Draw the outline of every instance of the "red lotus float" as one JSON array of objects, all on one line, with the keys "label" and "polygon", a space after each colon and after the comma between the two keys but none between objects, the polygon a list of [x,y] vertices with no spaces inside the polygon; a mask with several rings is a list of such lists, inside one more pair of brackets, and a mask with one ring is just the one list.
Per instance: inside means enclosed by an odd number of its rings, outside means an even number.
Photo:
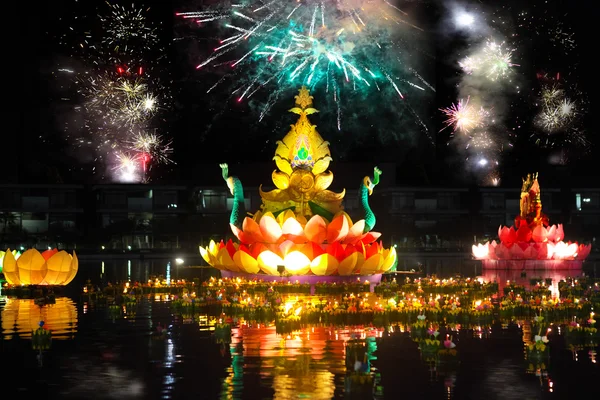
[{"label": "red lotus float", "polygon": [[[563,241],[564,237],[563,226],[559,224],[550,226],[548,218],[542,211],[540,191],[537,174],[528,174],[527,178],[523,180],[520,205],[520,215],[515,218],[515,225],[510,227],[503,226],[499,227],[498,234],[500,243],[494,241],[483,244],[473,245],[472,252],[475,258],[484,261],[484,267],[501,266],[508,267],[512,266],[522,268],[526,266],[522,261],[545,261],[552,260],[551,265],[547,263],[543,266],[550,266],[555,269],[581,267],[581,263],[589,254],[591,250],[591,244],[587,245]],[[531,264],[540,267],[540,262]],[[507,261],[503,263],[493,262],[491,261]],[[521,261],[512,264],[508,261]]]}]

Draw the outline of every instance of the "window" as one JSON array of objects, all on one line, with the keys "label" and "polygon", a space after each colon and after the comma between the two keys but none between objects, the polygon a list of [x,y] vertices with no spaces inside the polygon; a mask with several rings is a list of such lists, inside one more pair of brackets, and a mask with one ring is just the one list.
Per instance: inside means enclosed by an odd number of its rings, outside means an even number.
[{"label": "window", "polygon": [[104,194],[104,205],[113,208],[125,208],[127,204],[127,198],[125,194],[120,192],[108,192]]},{"label": "window", "polygon": [[226,198],[225,194],[221,193],[211,192],[203,192],[202,195],[202,204],[204,209],[226,209]]},{"label": "window", "polygon": [[585,192],[576,194],[576,204],[578,210],[585,210],[600,209],[600,193],[596,192]]},{"label": "window", "polygon": [[438,193],[438,209],[445,210],[454,210],[460,208],[460,203],[458,193]]},{"label": "window", "polygon": [[504,199],[504,194],[500,193],[483,193],[483,210],[502,210],[505,208]]},{"label": "window", "polygon": [[412,193],[394,193],[392,199],[392,208],[400,210],[408,210],[414,208],[414,197]]}]

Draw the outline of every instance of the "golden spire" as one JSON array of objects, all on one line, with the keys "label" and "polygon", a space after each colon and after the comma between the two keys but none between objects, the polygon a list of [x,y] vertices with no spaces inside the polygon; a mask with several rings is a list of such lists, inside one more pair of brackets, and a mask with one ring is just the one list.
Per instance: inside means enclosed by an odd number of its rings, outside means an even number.
[{"label": "golden spire", "polygon": [[333,181],[333,174],[327,170],[332,160],[328,142],[323,139],[316,129],[316,125],[311,124],[307,116],[319,112],[313,106],[313,98],[307,88],[303,86],[295,97],[295,107],[288,110],[300,116],[287,134],[281,141],[277,141],[277,146],[274,157],[278,170],[273,172],[272,179],[277,189],[269,192],[260,191],[263,203],[267,210],[279,210],[283,205],[288,206],[294,205],[298,214],[306,216],[311,212],[307,205],[309,201],[316,203],[334,213],[340,210],[342,200],[345,192],[335,194],[327,189]]}]

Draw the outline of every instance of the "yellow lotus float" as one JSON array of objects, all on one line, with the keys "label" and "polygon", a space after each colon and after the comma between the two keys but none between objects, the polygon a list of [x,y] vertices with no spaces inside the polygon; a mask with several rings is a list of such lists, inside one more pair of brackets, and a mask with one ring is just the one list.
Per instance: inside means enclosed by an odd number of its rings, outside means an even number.
[{"label": "yellow lotus float", "polygon": [[238,177],[230,176],[228,164],[221,164],[223,176],[234,198],[230,221],[230,227],[240,243],[211,241],[208,247],[200,247],[200,253],[207,263],[216,268],[234,273],[280,275],[283,267],[289,275],[367,275],[380,274],[392,268],[398,262],[395,248],[386,249],[377,240],[382,234],[371,231],[377,221],[369,205],[368,200],[382,172],[375,166],[373,177],[364,176],[359,189],[359,202],[363,216],[355,222],[343,209],[342,202],[346,192],[337,193],[327,190],[333,181],[333,173],[326,170],[332,160],[328,145],[322,138],[308,119],[308,115],[318,112],[312,105],[312,97],[304,86],[295,97],[297,106],[289,110],[300,117],[282,141],[278,141],[274,159],[278,168],[271,176],[276,189],[268,191],[259,190],[262,201],[261,209],[253,214],[245,213],[243,187]]},{"label": "yellow lotus float", "polygon": [[[3,271],[3,263],[6,252],[0,250],[0,273],[4,272]],[[15,259],[17,259],[20,257],[21,253],[16,250],[12,250],[12,254]]]},{"label": "yellow lotus float", "polygon": [[6,281],[11,285],[66,285],[72,281],[76,275],[78,270],[78,260],[74,251],[72,255],[63,250],[59,251],[56,249],[48,250],[41,253],[35,249],[26,250],[20,257],[16,258],[9,249],[5,253],[3,261],[3,271]]},{"label": "yellow lotus float", "polygon": [[77,329],[78,316],[76,306],[71,299],[64,297],[59,297],[54,304],[38,306],[33,299],[8,299],[1,313],[2,329],[5,339],[11,339],[13,335],[17,335],[22,338],[30,339],[32,334],[39,326],[40,321],[44,322],[44,328],[52,331],[52,339],[68,339],[72,338]]}]

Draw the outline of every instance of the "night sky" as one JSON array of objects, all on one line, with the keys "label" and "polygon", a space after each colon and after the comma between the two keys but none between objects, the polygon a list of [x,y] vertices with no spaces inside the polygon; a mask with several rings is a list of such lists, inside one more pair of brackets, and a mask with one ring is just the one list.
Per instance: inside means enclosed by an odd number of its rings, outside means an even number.
[{"label": "night sky", "polygon": [[[593,25],[587,22],[599,10],[589,1],[477,1],[461,2],[485,11],[487,18],[506,25],[502,32],[516,49],[514,57],[519,66],[514,68],[515,81],[521,92],[506,94],[506,109],[502,111],[504,130],[510,134],[511,148],[502,152],[498,169],[504,185],[517,186],[521,176],[532,170],[540,171],[545,180],[560,184],[579,176],[590,184],[600,184],[594,161],[598,156],[596,101],[593,90],[597,76],[594,59],[598,55],[592,44]],[[238,103],[230,98],[229,92],[216,90],[207,95],[206,88],[214,83],[215,76],[194,68],[215,42],[215,32],[191,28],[175,16],[175,12],[200,9],[203,2],[176,1],[134,2],[151,8],[145,15],[156,25],[164,50],[147,56],[172,98],[151,124],[172,141],[174,164],[154,167],[149,173],[151,183],[201,183],[207,165],[225,161],[232,163],[270,162],[277,140],[283,137],[294,118],[285,111],[293,105],[292,93],[282,96],[264,120],[259,123],[254,102]],[[80,183],[111,182],[110,170],[90,147],[77,146],[64,128],[78,102],[76,92],[56,71],[67,66],[77,71],[91,70],[85,51],[75,51],[78,35],[68,28],[98,30],[98,14],[107,11],[103,1],[59,0],[43,6],[35,14],[22,19],[21,32],[14,32],[20,61],[6,78],[21,82],[8,111],[21,117],[14,133],[5,131],[5,149],[2,159],[3,181],[14,183]],[[478,180],[456,141],[450,138],[451,129],[442,130],[444,117],[439,109],[456,103],[461,72],[457,66],[456,59],[469,52],[473,41],[466,34],[450,29],[448,1],[406,1],[398,3],[411,11],[411,18],[426,30],[420,37],[424,55],[415,69],[437,89],[412,101],[434,140],[433,144],[415,125],[398,118],[388,106],[388,99],[373,94],[362,104],[356,100],[349,109],[358,110],[347,119],[341,132],[335,128],[335,112],[323,108],[324,103],[315,92],[315,106],[322,112],[311,118],[324,138],[330,141],[334,161],[367,163],[394,162],[398,164],[398,184],[476,184]],[[591,144],[585,149],[567,149],[568,156],[560,166],[550,163],[551,154],[558,151],[541,148],[530,139],[535,111],[531,100],[540,87],[536,75],[545,72],[552,76],[558,73],[584,93],[587,113],[581,123]],[[540,19],[547,15],[551,27],[560,21],[563,30],[571,29],[577,46],[569,51],[552,43],[545,27],[536,31],[519,26],[518,13],[526,11]],[[415,169],[425,172],[427,179],[415,178]],[[256,96],[256,103],[266,100],[268,93]],[[79,27],[72,22],[79,15]]]}]

